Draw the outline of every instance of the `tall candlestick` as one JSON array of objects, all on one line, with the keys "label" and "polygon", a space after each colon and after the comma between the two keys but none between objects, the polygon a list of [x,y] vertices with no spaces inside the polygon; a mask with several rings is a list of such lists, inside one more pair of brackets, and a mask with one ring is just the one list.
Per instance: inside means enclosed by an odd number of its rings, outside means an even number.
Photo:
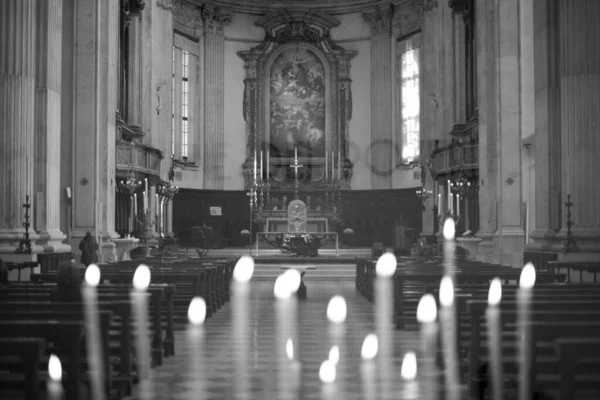
[{"label": "tall candlestick", "polygon": [[421,326],[421,348],[423,363],[422,373],[423,378],[421,382],[423,382],[424,399],[434,399],[437,395],[437,377],[435,371],[435,358],[437,349],[437,345],[436,341],[438,328],[436,323],[437,311],[435,299],[431,294],[424,294],[420,300],[417,310],[417,319]]},{"label": "tall candlestick", "polygon": [[452,214],[452,197],[451,184],[449,179],[448,178],[447,185],[447,204],[448,208]]},{"label": "tall candlestick", "polygon": [[528,400],[532,398],[531,375],[532,363],[530,346],[535,345],[531,339],[531,330],[530,321],[532,289],[535,283],[536,276],[536,272],[533,264],[527,263],[522,270],[520,277],[519,288],[517,294],[518,318],[518,338],[522,338],[518,341],[519,369],[519,400]]},{"label": "tall candlestick", "polygon": [[269,180],[270,178],[270,152],[271,151],[267,150],[266,161],[266,170],[267,174],[266,175],[266,179]]},{"label": "tall candlestick", "polygon": [[133,286],[134,288],[130,294],[133,307],[134,320],[137,336],[135,341],[136,347],[136,356],[138,364],[138,369],[137,369],[139,381],[140,398],[144,400],[152,398],[152,392],[150,374],[150,347],[148,325],[148,298],[147,289],[150,283],[151,277],[150,269],[145,264],[140,264],[135,271],[133,279]]},{"label": "tall candlestick", "polygon": [[378,354],[378,337],[374,334],[368,334],[365,338],[361,350],[361,355],[362,361],[361,370],[363,399],[376,399],[375,372],[375,366],[373,362],[374,357]]},{"label": "tall candlestick", "polygon": [[403,361],[401,367],[401,377],[403,381],[403,387],[402,394],[400,398],[407,400],[420,400],[419,389],[418,384],[416,380],[417,372],[417,365],[416,354],[413,352],[409,352],[404,355]]},{"label": "tall candlestick", "polygon": [[378,260],[376,264],[375,295],[375,303],[376,307],[375,320],[376,331],[379,343],[380,350],[378,359],[380,384],[383,393],[392,393],[393,389],[393,381],[394,377],[392,355],[393,350],[392,341],[392,336],[393,328],[391,321],[393,314],[393,283],[392,279],[395,273],[397,265],[397,260],[393,253],[384,253]]},{"label": "tall candlestick", "polygon": [[486,311],[487,326],[488,332],[488,346],[491,374],[492,400],[503,400],[503,381],[502,364],[501,341],[502,332],[500,319],[501,315],[498,305],[500,303],[502,291],[501,282],[499,278],[494,278],[490,286],[488,297],[488,307]]},{"label": "tall candlestick", "polygon": [[149,196],[148,183],[148,178],[145,178],[145,182],[144,199],[144,208],[143,213],[145,214],[147,211],[149,202],[147,196]]},{"label": "tall candlestick", "polygon": [[250,314],[249,299],[250,292],[249,283],[252,277],[254,270],[254,261],[252,257],[248,256],[242,256],[238,261],[234,269],[231,289],[232,297],[232,325],[233,323],[234,344],[239,347],[235,353],[236,355],[235,360],[236,376],[237,376],[235,389],[236,393],[236,398],[243,398],[244,394],[249,392],[250,361],[249,336],[250,336],[249,327]]},{"label": "tall candlestick", "polygon": [[459,216],[460,216],[460,194],[457,193],[456,196],[456,215]]},{"label": "tall candlestick", "polygon": [[262,181],[263,177],[264,179],[263,170],[263,152],[261,149],[260,156],[260,180]]},{"label": "tall candlestick", "polygon": [[48,370],[49,378],[47,383],[48,400],[63,400],[64,396],[64,391],[62,383],[62,366],[59,358],[55,355],[51,354],[48,364]]},{"label": "tall candlestick", "polygon": [[255,184],[257,179],[257,161],[256,157],[257,155],[255,150],[255,152],[253,166],[253,175],[254,181],[253,179],[253,184]]},{"label": "tall candlestick", "polygon": [[329,323],[330,346],[333,346],[331,351],[329,360],[336,366],[336,372],[339,377],[336,389],[343,392],[343,389],[341,385],[343,385],[343,368],[337,369],[337,364],[343,365],[346,359],[345,348],[345,329],[344,324],[347,314],[347,307],[345,299],[341,296],[337,295],[331,298],[328,304],[327,311],[327,316]]},{"label": "tall candlestick", "polygon": [[82,287],[82,297],[85,312],[87,340],[86,341],[89,366],[89,371],[91,379],[91,395],[94,400],[101,400],[105,398],[104,393],[104,372],[102,359],[99,316],[96,287],[100,281],[100,270],[96,264],[90,264],[85,271],[84,279],[85,283]]},{"label": "tall candlestick", "polygon": [[326,150],[325,155],[325,179],[328,179],[328,154]]},{"label": "tall candlestick", "polygon": [[334,151],[332,151],[331,154],[331,179],[334,179],[335,177],[334,170],[335,166],[335,162]]},{"label": "tall candlestick", "polygon": [[130,196],[130,207],[129,226],[129,233],[130,235],[133,230],[133,220],[134,210],[133,203],[134,205],[134,200],[133,196]]},{"label": "tall candlestick", "polygon": [[133,201],[134,209],[134,215],[137,216],[137,195],[138,194],[134,193],[134,203]]},{"label": "tall candlestick", "polygon": [[295,160],[296,162],[298,157],[297,156],[297,149],[295,146]]},{"label": "tall candlestick", "polygon": [[452,278],[448,275],[443,277],[440,285],[439,298],[441,307],[439,316],[442,327],[442,336],[444,352],[445,370],[444,368],[446,387],[447,400],[460,400],[460,385],[458,371],[459,371],[456,324],[456,316],[454,302],[454,287]]},{"label": "tall candlestick", "polygon": [[453,218],[446,218],[444,224],[443,229],[444,243],[443,247],[444,253],[444,274],[450,276],[453,280],[455,275],[456,270],[455,261],[455,222]]},{"label": "tall candlestick", "polygon": [[442,211],[441,206],[442,208],[442,202],[441,193],[438,193],[438,199],[437,203],[438,207],[438,216],[440,216],[442,215]]},{"label": "tall candlestick", "polygon": [[341,153],[342,152],[338,151],[338,174],[337,178],[340,179],[341,179]]},{"label": "tall candlestick", "polygon": [[200,297],[194,297],[190,303],[188,310],[188,318],[189,324],[186,331],[187,340],[189,344],[190,360],[192,364],[190,372],[196,377],[193,381],[194,386],[193,391],[198,399],[204,399],[206,390],[206,375],[207,369],[204,348],[205,344],[204,331],[204,323],[206,316],[206,303],[204,299]]},{"label": "tall candlestick", "polygon": [[142,214],[144,215],[146,213],[147,209],[147,192],[145,191],[143,191],[143,205]]},{"label": "tall candlestick", "polygon": [[158,193],[156,193],[155,196],[155,212],[158,216],[159,212],[159,202]]}]

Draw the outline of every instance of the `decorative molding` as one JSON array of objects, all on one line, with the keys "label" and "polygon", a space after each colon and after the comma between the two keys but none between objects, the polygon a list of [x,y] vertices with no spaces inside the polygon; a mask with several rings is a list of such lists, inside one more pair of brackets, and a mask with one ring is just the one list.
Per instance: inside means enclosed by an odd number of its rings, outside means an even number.
[{"label": "decorative molding", "polygon": [[181,3],[182,0],[156,0],[156,5],[166,10],[172,10],[177,4]]},{"label": "decorative molding", "polygon": [[185,2],[177,1],[173,6],[172,10],[173,12],[173,27],[175,31],[179,31],[183,36],[187,36],[192,40],[198,41],[202,35],[203,29],[202,11],[201,7]]},{"label": "decorative molding", "polygon": [[412,0],[412,5],[415,10],[416,11],[420,14],[425,13],[423,12],[431,11],[436,8],[438,7],[438,0]]},{"label": "decorative molding", "polygon": [[221,35],[223,34],[224,27],[231,23],[231,19],[232,13],[219,7],[212,8],[206,8],[206,7],[202,9],[202,16],[204,20],[205,25],[206,33]]},{"label": "decorative molding", "polygon": [[329,0],[325,1],[321,0],[224,0],[190,0],[198,5],[203,4],[218,7],[224,7],[235,12],[258,15],[264,15],[276,10],[294,10],[298,9],[305,10],[309,9],[319,13],[324,12],[332,15],[336,15],[360,12],[367,8],[377,6],[384,6],[390,3],[398,5],[411,0]]},{"label": "decorative molding", "polygon": [[391,34],[392,21],[393,13],[393,4],[388,5],[383,7],[376,7],[370,11],[366,11],[362,12],[362,16],[364,21],[370,25],[371,33],[372,36],[388,34]]}]

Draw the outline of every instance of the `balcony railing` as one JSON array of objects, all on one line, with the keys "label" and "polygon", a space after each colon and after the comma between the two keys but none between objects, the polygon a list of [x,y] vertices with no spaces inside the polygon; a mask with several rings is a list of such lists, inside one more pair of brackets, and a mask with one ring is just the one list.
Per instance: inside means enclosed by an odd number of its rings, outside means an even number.
[{"label": "balcony railing", "polygon": [[433,150],[432,155],[432,168],[434,177],[437,176],[451,173],[458,170],[478,169],[478,144],[467,144],[461,145],[455,144]]},{"label": "balcony railing", "polygon": [[143,144],[123,141],[117,141],[116,146],[117,150],[116,159],[116,168],[122,170],[133,170],[145,174],[160,176],[160,163],[163,157],[162,152],[159,150]]}]

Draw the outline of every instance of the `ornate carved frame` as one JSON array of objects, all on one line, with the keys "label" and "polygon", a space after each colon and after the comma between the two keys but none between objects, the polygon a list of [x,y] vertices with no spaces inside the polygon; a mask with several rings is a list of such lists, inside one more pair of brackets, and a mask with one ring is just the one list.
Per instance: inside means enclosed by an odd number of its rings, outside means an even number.
[{"label": "ornate carved frame", "polygon": [[[246,159],[243,166],[246,189],[252,185],[253,170],[255,151],[260,152],[269,140],[269,83],[271,65],[278,54],[291,47],[309,49],[315,53],[323,63],[326,74],[326,152],[335,151],[336,157],[340,150],[342,161],[342,187],[348,188],[352,174],[352,164],[348,158],[349,147],[348,134],[348,124],[352,116],[352,100],[350,70],[350,62],[358,52],[351,50],[347,50],[334,43],[329,36],[330,29],[340,24],[339,20],[325,13],[318,13],[305,9],[275,11],[259,19],[255,24],[265,29],[266,33],[264,41],[250,50],[236,53],[244,60],[246,75],[244,81],[243,117],[246,123]],[[324,158],[313,165],[313,171],[317,170],[316,177],[323,175],[318,170],[324,171]],[[306,185],[314,188],[322,186],[326,183],[324,179],[310,180]],[[275,187],[288,187],[288,183],[270,182]]]}]

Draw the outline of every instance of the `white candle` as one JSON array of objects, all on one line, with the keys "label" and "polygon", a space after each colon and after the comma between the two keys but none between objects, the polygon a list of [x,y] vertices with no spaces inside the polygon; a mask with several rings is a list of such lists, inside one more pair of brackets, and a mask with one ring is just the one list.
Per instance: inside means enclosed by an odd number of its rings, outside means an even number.
[{"label": "white candle", "polygon": [[378,354],[378,337],[374,334],[368,334],[365,338],[361,350],[361,359],[362,357],[361,374],[363,399],[376,399],[375,370],[375,366],[373,362],[374,357]]},{"label": "white candle", "polygon": [[527,263],[522,270],[519,283],[519,288],[517,293],[518,319],[518,338],[520,338],[518,347],[519,365],[519,400],[527,400],[531,399],[532,393],[531,380],[530,382],[532,364],[530,347],[535,345],[531,339],[531,329],[530,325],[531,319],[530,314],[532,290],[535,283],[536,276],[536,272],[533,264]]},{"label": "white candle", "polygon": [[295,160],[297,163],[297,149],[295,146]]},{"label": "white candle", "polygon": [[99,316],[96,287],[100,281],[100,270],[96,264],[90,264],[85,271],[84,280],[85,282],[81,290],[85,313],[87,339],[86,341],[89,366],[89,371],[91,379],[91,390],[92,398],[96,400],[104,399],[104,370],[101,356],[102,352],[101,345]]},{"label": "white candle", "polygon": [[130,235],[133,229],[133,223],[134,207],[133,209],[134,200],[133,196],[130,196],[130,208],[129,227],[129,233]]},{"label": "white candle", "polygon": [[151,277],[150,269],[145,264],[140,264],[135,271],[133,279],[133,289],[130,295],[133,307],[134,322],[137,335],[135,342],[136,348],[136,356],[138,364],[139,389],[141,399],[150,399],[152,395],[150,372],[150,347],[148,325],[148,298],[147,289],[150,283]]},{"label": "white candle", "polygon": [[270,178],[270,152],[271,151],[267,150],[266,161],[266,170],[267,172],[266,177],[268,181]]},{"label": "white candle", "polygon": [[250,386],[249,377],[251,372],[250,368],[249,325],[250,316],[249,297],[250,292],[249,283],[252,277],[254,270],[254,261],[252,257],[248,256],[242,256],[238,261],[234,269],[231,289],[232,297],[232,320],[234,339],[233,343],[239,347],[235,352],[236,384],[235,388],[236,394],[235,398],[243,398],[244,394],[249,392]]},{"label": "white candle", "polygon": [[146,197],[149,196],[148,183],[148,178],[145,178],[145,182],[144,199],[144,208],[143,212],[146,213],[148,208],[149,201],[150,200]]},{"label": "white candle", "polygon": [[254,179],[253,183],[256,183],[257,175],[257,161],[256,157],[257,155],[255,150],[255,155],[253,165],[253,175]]},{"label": "white candle", "polygon": [[325,178],[328,179],[328,154],[329,153],[325,152]]},{"label": "white candle", "polygon": [[488,297],[488,307],[486,311],[487,326],[488,332],[488,346],[491,374],[492,400],[503,400],[503,381],[502,364],[501,341],[502,332],[500,319],[501,315],[498,305],[500,303],[502,292],[501,282],[499,278],[494,278],[490,286]]},{"label": "white candle", "polygon": [[456,196],[456,215],[459,216],[460,216],[460,194],[457,193]]},{"label": "white candle", "polygon": [[155,212],[157,216],[159,213],[159,202],[158,193],[156,193],[155,196]]},{"label": "white candle", "polygon": [[134,203],[133,201],[134,209],[134,215],[138,216],[137,215],[137,195],[138,194],[134,193]]},{"label": "white candle", "polygon": [[62,382],[62,366],[59,358],[55,355],[51,354],[48,364],[48,370],[49,378],[47,383],[48,400],[63,400],[64,396],[64,392]]},{"label": "white candle", "polygon": [[453,218],[446,218],[444,224],[443,229],[444,243],[443,247],[444,253],[444,274],[450,276],[453,280],[455,275],[456,270],[455,261],[455,243],[454,239],[455,235],[455,222]]},{"label": "white candle", "polygon": [[424,399],[434,399],[437,395],[437,378],[435,368],[435,362],[437,347],[436,339],[438,330],[436,322],[437,312],[436,303],[434,297],[430,294],[424,294],[420,300],[417,310],[417,319],[421,326],[421,336],[420,334],[423,370],[422,379],[423,385]]},{"label": "white candle", "polygon": [[452,201],[451,199],[452,197],[451,184],[449,179],[447,182],[447,204],[448,208],[452,213]]},{"label": "white candle", "polygon": [[331,178],[334,179],[335,175],[334,173],[335,163],[334,151],[332,151],[331,160]]},{"label": "white candle", "polygon": [[328,359],[323,361],[320,367],[319,372],[319,377],[322,383],[322,400],[338,400],[338,392],[336,383],[336,376],[337,370],[336,365]]},{"label": "white candle", "polygon": [[193,391],[198,399],[205,399],[206,383],[207,361],[205,358],[204,345],[205,347],[204,329],[203,325],[206,317],[206,303],[204,299],[200,297],[194,297],[190,303],[188,310],[188,318],[189,324],[186,331],[187,336],[190,360],[192,364],[190,372],[196,377],[193,381]]},{"label": "white candle", "polygon": [[142,214],[145,214],[147,210],[147,193],[145,190],[143,193],[143,207]]},{"label": "white candle", "polygon": [[438,193],[438,216],[440,216],[442,215],[442,211],[441,206],[442,208],[442,202],[441,193]]},{"label": "white candle", "polygon": [[440,309],[440,318],[444,351],[445,371],[446,392],[448,400],[460,400],[460,391],[458,353],[456,335],[456,316],[454,302],[454,286],[452,278],[448,275],[442,278],[439,291]]},{"label": "white candle", "polygon": [[417,365],[416,354],[413,352],[407,352],[404,356],[401,368],[401,377],[403,381],[403,389],[400,398],[407,400],[420,400],[419,389],[417,381],[415,380],[417,375]]},{"label": "white candle", "polygon": [[332,347],[330,353],[329,361],[333,363],[336,367],[336,372],[338,377],[337,381],[336,389],[343,392],[343,376],[342,374],[343,368],[337,369],[338,362],[341,365],[346,362],[345,333],[344,323],[347,316],[347,305],[345,300],[342,296],[336,295],[331,298],[327,307],[327,316],[329,323],[330,344]]},{"label": "white candle", "polygon": [[392,333],[394,328],[391,322],[393,314],[393,277],[395,273],[397,265],[397,260],[393,253],[384,253],[378,260],[376,264],[375,293],[375,304],[376,308],[375,317],[375,325],[380,349],[378,361],[380,383],[383,393],[391,393],[393,384],[394,375],[393,368],[393,358]]},{"label": "white candle", "polygon": [[262,180],[264,178],[263,171],[263,152],[261,149],[260,156],[260,179]]},{"label": "white candle", "polygon": [[341,179],[341,153],[342,152],[338,151],[338,179]]}]

